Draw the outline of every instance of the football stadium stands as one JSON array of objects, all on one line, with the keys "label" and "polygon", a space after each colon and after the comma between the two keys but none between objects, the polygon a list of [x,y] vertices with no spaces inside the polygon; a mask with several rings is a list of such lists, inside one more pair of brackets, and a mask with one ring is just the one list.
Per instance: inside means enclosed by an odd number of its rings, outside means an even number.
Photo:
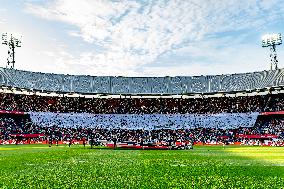
[{"label": "football stadium stands", "polygon": [[284,96],[282,90],[284,69],[250,73],[225,75],[184,77],[128,77],[82,76],[51,74],[30,72],[4,68],[0,68],[0,82],[1,86],[0,101],[0,144],[40,142],[65,141],[108,141],[144,143],[162,143],[191,142],[197,144],[219,144],[223,143],[251,145],[276,145],[283,146],[284,132]]}]

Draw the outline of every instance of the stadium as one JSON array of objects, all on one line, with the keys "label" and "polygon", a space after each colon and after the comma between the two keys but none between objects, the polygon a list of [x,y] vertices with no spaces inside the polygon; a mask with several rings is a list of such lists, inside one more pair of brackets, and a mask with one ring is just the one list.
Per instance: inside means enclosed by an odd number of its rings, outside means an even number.
[{"label": "stadium", "polygon": [[3,45],[8,45],[10,49],[6,68],[0,66],[0,188],[283,188],[284,182],[284,68],[278,68],[276,46],[282,43],[281,35],[266,35],[267,39],[262,41],[262,47],[271,47],[271,70],[218,75],[146,77],[78,75],[39,72],[14,68],[15,62],[15,48],[20,46],[16,38],[7,39],[10,35],[2,34]]},{"label": "stadium", "polygon": [[[283,107],[283,69],[251,73],[228,75],[189,77],[148,77],[143,78],[111,77],[77,76],[37,73],[12,69],[1,68],[1,144],[44,144],[52,146],[84,144],[88,143],[95,150],[104,146],[113,149],[145,150],[149,149],[156,150],[192,149],[192,146],[204,146],[209,145],[218,146],[270,146],[279,147],[284,146]],[[279,152],[283,156],[283,148]]]},{"label": "stadium", "polygon": [[108,141],[113,141],[114,137],[120,143],[124,143],[129,147],[127,142],[133,143],[150,142],[156,143],[171,142],[205,144],[219,144],[226,143],[231,144],[277,146],[283,146],[284,135],[282,122],[284,112],[281,108],[283,103],[283,91],[284,73],[283,69],[251,73],[213,76],[185,77],[146,77],[142,78],[128,77],[79,76],[38,73],[2,68],[0,73],[2,86],[1,101],[1,112],[3,116],[2,121],[11,127],[4,127],[2,131],[2,144],[53,142],[67,143],[71,140],[75,143],[79,143],[85,140]]}]

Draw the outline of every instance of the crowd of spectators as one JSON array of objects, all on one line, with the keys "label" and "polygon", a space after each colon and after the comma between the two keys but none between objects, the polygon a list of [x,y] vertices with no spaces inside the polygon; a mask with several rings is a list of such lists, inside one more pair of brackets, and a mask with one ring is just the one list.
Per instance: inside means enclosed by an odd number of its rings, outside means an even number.
[{"label": "crowd of spectators", "polygon": [[270,95],[268,98],[266,106],[265,111],[270,111],[268,112],[275,111],[283,111],[284,109],[284,94],[278,94],[276,95]]},{"label": "crowd of spectators", "polygon": [[271,95],[243,96],[235,97],[185,98],[96,98],[74,97],[54,97],[34,95],[29,95],[6,93],[0,93],[0,110],[13,110],[27,112],[66,112],[102,114],[152,114],[156,113],[163,114],[199,114],[230,113],[259,112],[267,110],[273,111],[274,110],[281,110],[284,104],[282,96],[274,95],[273,96],[274,101],[270,100]]},{"label": "crowd of spectators", "polygon": [[[271,111],[280,111],[284,109],[284,97],[282,94],[274,95],[265,95],[233,97],[189,98],[95,98],[73,97],[52,97],[33,95],[28,95],[5,93],[0,93],[0,110],[31,112],[51,112],[74,113],[111,114],[205,114],[228,113],[241,113]],[[208,128],[198,127],[190,129],[178,129],[174,130],[168,129],[156,129],[152,130],[132,129],[105,129],[92,127],[92,128],[77,126],[66,128],[55,125],[44,126],[32,123],[28,116],[13,115],[5,116],[1,113],[0,120],[0,140],[8,140],[12,138],[12,134],[42,134],[45,140],[53,139],[54,140],[80,140],[84,138],[88,140],[92,139],[99,140],[111,140],[116,137],[118,141],[137,141],[154,142],[166,140],[182,141],[187,140],[198,142],[226,141],[233,142],[242,140],[239,134],[252,135],[261,135],[266,134],[277,135],[279,139],[284,139],[284,118],[268,118],[258,119],[254,127],[245,127],[225,129],[221,128]]]},{"label": "crowd of spectators", "polygon": [[284,139],[284,118],[281,116],[275,116],[267,118],[265,117],[267,116],[263,116],[257,121],[254,128],[250,133],[255,134],[267,134],[276,135],[283,139]]},{"label": "crowd of spectators", "polygon": [[81,141],[79,140],[112,141],[115,137],[118,142],[126,141],[141,142],[141,141],[146,142],[153,143],[165,141],[187,141],[207,143],[222,142],[240,142],[245,139],[240,135],[263,135],[267,134],[272,135],[276,135],[279,140],[284,140],[284,117],[264,117],[259,119],[253,128],[244,127],[233,129],[207,128],[179,129],[174,130],[168,129],[145,130],[139,129],[134,130],[130,129],[108,129],[94,128],[72,127],[67,128],[55,126],[45,127],[36,125],[30,122],[29,118],[18,118],[20,115],[11,115],[8,117],[2,117],[0,121],[0,140],[8,140],[13,139],[13,135],[18,134],[43,134],[41,138],[36,138],[33,140],[54,140],[67,141],[74,140]]}]

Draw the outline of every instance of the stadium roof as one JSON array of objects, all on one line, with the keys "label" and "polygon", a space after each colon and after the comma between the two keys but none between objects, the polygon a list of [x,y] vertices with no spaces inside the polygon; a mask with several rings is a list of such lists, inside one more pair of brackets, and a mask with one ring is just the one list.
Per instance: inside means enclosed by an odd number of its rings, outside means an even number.
[{"label": "stadium roof", "polygon": [[24,89],[32,91],[36,91],[62,93],[71,93],[85,94],[130,95],[177,95],[200,94],[233,93],[245,91],[248,92],[266,90],[275,87],[280,87],[284,86],[284,69],[280,69],[267,71],[249,73],[237,74],[215,75],[217,76],[188,76],[166,77],[129,77],[99,76],[73,75],[53,74],[16,70],[14,69],[0,68],[0,84],[5,87],[11,88]]}]

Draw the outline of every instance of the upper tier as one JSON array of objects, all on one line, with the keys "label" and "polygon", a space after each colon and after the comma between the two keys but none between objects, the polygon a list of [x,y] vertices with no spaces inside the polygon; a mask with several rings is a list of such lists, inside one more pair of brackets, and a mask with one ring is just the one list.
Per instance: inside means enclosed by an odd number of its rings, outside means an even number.
[{"label": "upper tier", "polygon": [[284,86],[284,69],[249,73],[220,75],[196,76],[157,77],[122,77],[104,76],[70,75],[44,73],[24,71],[4,68],[0,68],[0,84],[3,86],[46,91],[70,93],[99,94],[170,94],[179,94],[202,93],[207,93],[228,92],[261,89],[268,87]]}]

